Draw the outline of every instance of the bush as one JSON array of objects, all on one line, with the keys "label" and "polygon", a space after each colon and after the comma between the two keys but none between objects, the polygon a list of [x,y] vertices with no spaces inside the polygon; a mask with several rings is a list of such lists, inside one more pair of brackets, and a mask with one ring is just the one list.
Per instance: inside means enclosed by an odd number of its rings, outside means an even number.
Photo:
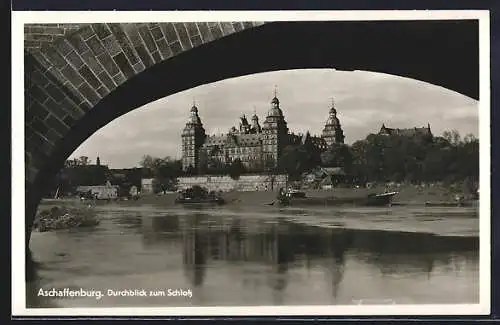
[{"label": "bush", "polygon": [[36,216],[34,227],[38,229],[41,232],[64,229],[67,229],[83,227],[89,227],[98,225],[100,222],[97,218],[94,210],[90,207],[73,207],[75,208],[59,207],[58,206],[43,210]]}]

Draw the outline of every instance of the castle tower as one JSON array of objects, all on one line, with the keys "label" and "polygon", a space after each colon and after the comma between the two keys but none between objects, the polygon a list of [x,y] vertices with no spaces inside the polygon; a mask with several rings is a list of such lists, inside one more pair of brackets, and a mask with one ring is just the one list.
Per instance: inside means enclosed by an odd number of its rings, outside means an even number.
[{"label": "castle tower", "polygon": [[262,130],[260,124],[259,125],[259,120],[257,115],[255,111],[254,110],[254,115],[252,117],[252,129],[254,133],[261,133]]},{"label": "castle tower", "polygon": [[279,158],[283,149],[287,145],[288,135],[288,128],[281,109],[279,101],[276,95],[276,88],[274,96],[271,102],[271,107],[263,124],[262,130],[264,134],[263,141],[263,149],[265,164],[266,168],[270,168],[277,167]]},{"label": "castle tower", "polygon": [[194,102],[190,111],[190,115],[189,119],[184,128],[181,136],[182,140],[182,167],[185,172],[191,167],[197,169],[199,164],[199,149],[205,141],[206,135],[205,130],[198,114],[198,110]]},{"label": "castle tower", "polygon": [[239,124],[240,133],[244,134],[248,134],[250,131],[251,126],[250,125],[245,115],[241,115],[243,116],[240,119],[240,126]]},{"label": "castle tower", "polygon": [[329,112],[329,116],[327,122],[326,120],[325,126],[322,132],[322,137],[326,142],[328,146],[330,146],[335,143],[342,144],[344,143],[344,136],[337,114],[333,100],[332,101],[332,105]]}]

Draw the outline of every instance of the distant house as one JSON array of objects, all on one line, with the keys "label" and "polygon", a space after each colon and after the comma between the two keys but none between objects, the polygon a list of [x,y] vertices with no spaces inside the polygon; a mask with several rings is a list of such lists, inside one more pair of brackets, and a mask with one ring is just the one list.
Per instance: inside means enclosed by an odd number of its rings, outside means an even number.
[{"label": "distant house", "polygon": [[339,167],[328,167],[330,168],[319,167],[314,170],[308,174],[304,176],[304,180],[306,184],[317,184],[320,188],[327,189],[331,189],[336,185],[345,181],[347,176],[343,168]]},{"label": "distant house", "polygon": [[105,185],[91,186],[77,186],[76,192],[81,195],[85,195],[90,193],[94,198],[99,199],[107,200],[108,199],[116,199],[118,196],[119,186],[113,185],[108,181]]},{"label": "distant house", "polygon": [[154,178],[142,178],[141,183],[141,189],[143,193],[153,193],[154,191]]},{"label": "distant house", "polygon": [[133,187],[132,185],[129,191],[130,196],[137,196],[139,193],[137,186],[134,185]]}]

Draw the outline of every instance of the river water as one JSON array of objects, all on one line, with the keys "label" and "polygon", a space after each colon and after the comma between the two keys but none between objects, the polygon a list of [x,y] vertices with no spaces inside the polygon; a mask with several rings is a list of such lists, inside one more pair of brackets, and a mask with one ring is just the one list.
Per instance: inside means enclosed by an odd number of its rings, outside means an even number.
[{"label": "river water", "polygon": [[[33,233],[31,246],[35,259],[40,263],[39,280],[28,287],[27,307],[89,307],[220,306],[380,304],[420,304],[479,303],[479,219],[475,210],[463,208],[416,208],[406,207],[323,210],[230,210],[219,208],[198,210],[180,209],[157,209],[146,206],[129,208],[110,205],[99,208],[100,224],[96,228],[40,233]],[[40,294],[40,290],[102,292],[102,297],[63,296],[49,297]],[[146,296],[138,296],[141,289]]]}]

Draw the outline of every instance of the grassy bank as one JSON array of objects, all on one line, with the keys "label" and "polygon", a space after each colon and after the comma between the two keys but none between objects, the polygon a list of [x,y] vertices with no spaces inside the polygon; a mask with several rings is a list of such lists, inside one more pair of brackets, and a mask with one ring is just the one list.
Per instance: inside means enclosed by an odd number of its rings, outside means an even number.
[{"label": "grassy bank", "polygon": [[69,229],[83,227],[90,227],[98,225],[99,221],[93,208],[85,205],[75,205],[63,200],[58,200],[60,201],[58,205],[41,205],[34,222],[34,228],[41,232],[65,229]]},{"label": "grassy bank", "polygon": [[[394,201],[396,203],[415,205],[423,205],[427,202],[454,202],[457,191],[451,188],[441,187],[429,187],[425,188],[410,186],[391,189],[399,192]],[[264,205],[274,201],[277,195],[277,191],[264,191],[236,192],[225,192],[223,196],[227,203],[227,206],[243,206]],[[121,206],[138,206],[143,205],[162,206],[166,207],[175,205],[176,193],[168,193],[164,195],[146,195],[136,200],[118,201],[109,203],[96,201],[97,206],[104,206],[108,204],[117,204]],[[308,196],[315,197],[335,196],[341,198],[356,196],[360,197],[373,193],[381,193],[385,190],[384,186],[370,189],[362,188],[357,189],[351,188],[336,188],[332,190],[307,190],[305,191]],[[41,206],[48,207],[55,205],[65,205],[69,206],[75,204],[75,200],[44,200]]]}]

